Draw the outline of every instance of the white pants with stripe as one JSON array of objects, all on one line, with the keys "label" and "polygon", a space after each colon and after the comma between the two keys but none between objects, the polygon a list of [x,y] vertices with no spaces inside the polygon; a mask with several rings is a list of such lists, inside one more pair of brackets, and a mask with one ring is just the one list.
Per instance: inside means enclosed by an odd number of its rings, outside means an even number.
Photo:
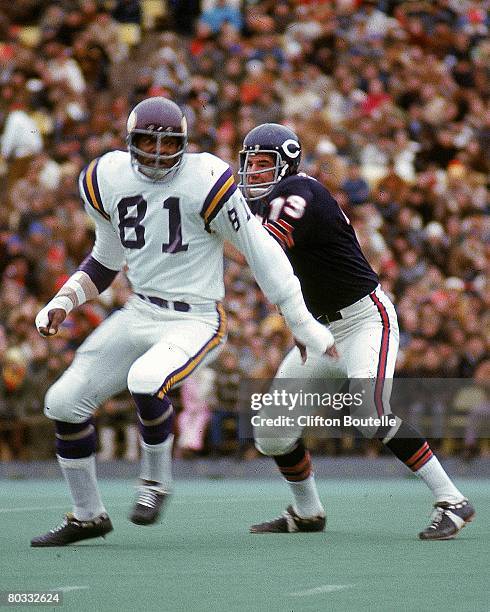
[{"label": "white pants with stripe", "polygon": [[179,384],[198,367],[216,357],[220,347],[225,340],[226,316],[221,305],[200,308],[198,313],[170,310],[151,304],[133,296],[122,309],[109,317],[92,333],[78,349],[73,362],[58,381],[49,389],[45,399],[45,415],[54,419],[69,422],[82,422],[90,417],[98,406],[111,397],[128,388],[132,393],[164,395],[170,388]]},{"label": "white pants with stripe", "polygon": [[[322,355],[308,353],[307,362],[302,364],[300,353],[296,347],[289,352],[279,367],[276,377],[278,388],[283,389],[289,385],[283,379],[291,379],[296,391],[299,381],[313,379],[339,379],[338,389],[342,387],[346,378],[350,380],[350,393],[362,392],[363,396],[362,406],[350,412],[353,417],[378,417],[391,413],[389,402],[399,342],[399,332],[395,307],[379,285],[376,290],[355,303],[341,310],[342,319],[331,324],[330,328],[334,336],[340,359],[336,361]],[[301,435],[302,431],[299,427],[289,427],[286,438],[268,436],[263,438],[258,427],[254,432],[257,447],[265,454],[274,455],[287,453]],[[376,433],[377,427],[361,429],[363,435],[370,437]],[[329,381],[329,392],[335,386]]]}]

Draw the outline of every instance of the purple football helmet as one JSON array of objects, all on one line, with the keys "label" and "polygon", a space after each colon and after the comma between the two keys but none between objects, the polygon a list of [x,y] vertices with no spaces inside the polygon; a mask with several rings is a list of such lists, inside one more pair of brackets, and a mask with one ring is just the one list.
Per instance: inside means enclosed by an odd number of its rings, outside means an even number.
[{"label": "purple football helmet", "polygon": [[[187,143],[187,124],[186,119],[178,105],[168,99],[161,97],[152,97],[142,101],[134,107],[128,118],[127,125],[127,142],[133,168],[150,180],[157,181],[165,180],[174,176],[182,162]],[[144,138],[147,142],[149,137],[154,141],[151,145],[151,152],[138,146]],[[167,142],[172,142],[173,145],[177,144],[177,152],[169,154],[165,152]]]}]

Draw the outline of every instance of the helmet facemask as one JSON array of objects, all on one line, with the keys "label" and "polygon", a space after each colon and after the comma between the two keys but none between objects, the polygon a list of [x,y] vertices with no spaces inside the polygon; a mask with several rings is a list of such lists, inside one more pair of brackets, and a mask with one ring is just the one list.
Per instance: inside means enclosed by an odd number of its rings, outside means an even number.
[{"label": "helmet facemask", "polygon": [[[287,173],[289,169],[289,165],[281,156],[278,151],[266,149],[261,149],[257,148],[256,150],[252,149],[245,149],[240,152],[240,168],[238,172],[240,179],[238,186],[247,201],[254,201],[262,199],[272,192],[275,186]],[[267,154],[273,156],[275,160],[274,164],[267,168],[262,168],[258,170],[247,170],[250,159],[258,154]],[[250,178],[267,173],[274,171],[273,180],[254,183],[250,182]]]},{"label": "helmet facemask", "polygon": [[[155,181],[161,181],[170,179],[176,174],[182,162],[187,142],[187,135],[185,131],[179,132],[162,129],[164,128],[148,129],[141,129],[135,128],[129,132],[127,139],[128,148],[131,156],[131,161],[133,168],[150,180]],[[168,154],[162,153],[162,142],[168,138],[174,138],[180,140],[180,147],[174,154]],[[155,146],[153,152],[148,152],[142,149],[137,146],[138,140],[142,136],[151,137],[155,142]],[[167,164],[174,160],[176,161],[170,165]]]}]

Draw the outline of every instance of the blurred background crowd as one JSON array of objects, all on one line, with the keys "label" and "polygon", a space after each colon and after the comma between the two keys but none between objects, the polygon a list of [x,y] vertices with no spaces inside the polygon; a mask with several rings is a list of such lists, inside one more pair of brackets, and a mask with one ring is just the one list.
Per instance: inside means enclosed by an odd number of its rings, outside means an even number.
[{"label": "blurred background crowd", "polygon": [[[235,168],[243,136],[259,122],[281,122],[298,132],[304,148],[302,169],[327,186],[350,217],[365,253],[397,306],[402,335],[396,374],[407,377],[465,377],[479,398],[476,412],[466,396],[452,399],[465,418],[461,423],[462,450],[470,456],[482,451],[478,430],[488,413],[490,290],[486,283],[489,248],[490,94],[490,2],[486,0],[243,0],[17,0],[0,9],[0,460],[53,456],[47,421],[42,415],[42,398],[47,388],[70,363],[77,347],[102,320],[124,303],[131,291],[123,273],[99,299],[73,312],[60,334],[46,342],[35,331],[34,315],[68,278],[91,249],[94,229],[81,208],[77,186],[78,173],[92,159],[114,148],[125,149],[125,124],[129,111],[140,99],[157,94],[170,97],[184,108],[190,127],[190,151],[211,151]],[[243,377],[269,378],[292,342],[280,318],[264,300],[246,268],[227,261],[226,275],[229,342],[217,362],[188,381],[172,398],[179,407],[178,451],[182,456],[232,452],[253,455],[253,450],[237,441],[236,415],[239,380]],[[131,399],[126,394],[107,403],[99,416],[100,458],[138,458],[138,445]],[[435,406],[415,406],[417,419]],[[327,452],[352,452],[353,448],[326,448]],[[448,441],[448,452],[459,450],[452,441]]]}]

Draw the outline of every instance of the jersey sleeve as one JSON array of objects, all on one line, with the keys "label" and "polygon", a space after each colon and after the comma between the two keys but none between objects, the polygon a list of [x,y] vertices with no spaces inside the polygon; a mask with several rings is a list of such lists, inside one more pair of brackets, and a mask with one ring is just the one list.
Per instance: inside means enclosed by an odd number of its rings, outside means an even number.
[{"label": "jersey sleeve", "polygon": [[291,265],[284,252],[276,242],[272,239],[256,217],[251,212],[245,200],[239,191],[235,191],[222,206],[219,212],[212,221],[211,229],[216,232],[223,238],[230,241],[245,257],[260,288],[269,301],[274,304],[279,304],[299,290],[299,281],[294,275]]},{"label": "jersey sleeve", "polygon": [[286,249],[307,243],[310,235],[310,229],[315,223],[314,218],[314,200],[313,193],[308,184],[309,179],[297,179],[285,182],[284,186],[280,186],[277,194],[269,204],[267,217],[264,223],[264,227],[281,246]]},{"label": "jersey sleeve", "polygon": [[[99,263],[112,270],[121,270],[124,265],[125,261],[124,249],[108,215],[102,205],[98,184],[97,175],[92,174],[97,171],[94,162],[99,160],[95,160],[80,174],[79,183],[80,194],[87,213],[94,222],[95,226],[96,239],[91,254]],[[93,163],[92,170],[87,179],[87,173]],[[95,194],[96,200],[92,199]]]}]

